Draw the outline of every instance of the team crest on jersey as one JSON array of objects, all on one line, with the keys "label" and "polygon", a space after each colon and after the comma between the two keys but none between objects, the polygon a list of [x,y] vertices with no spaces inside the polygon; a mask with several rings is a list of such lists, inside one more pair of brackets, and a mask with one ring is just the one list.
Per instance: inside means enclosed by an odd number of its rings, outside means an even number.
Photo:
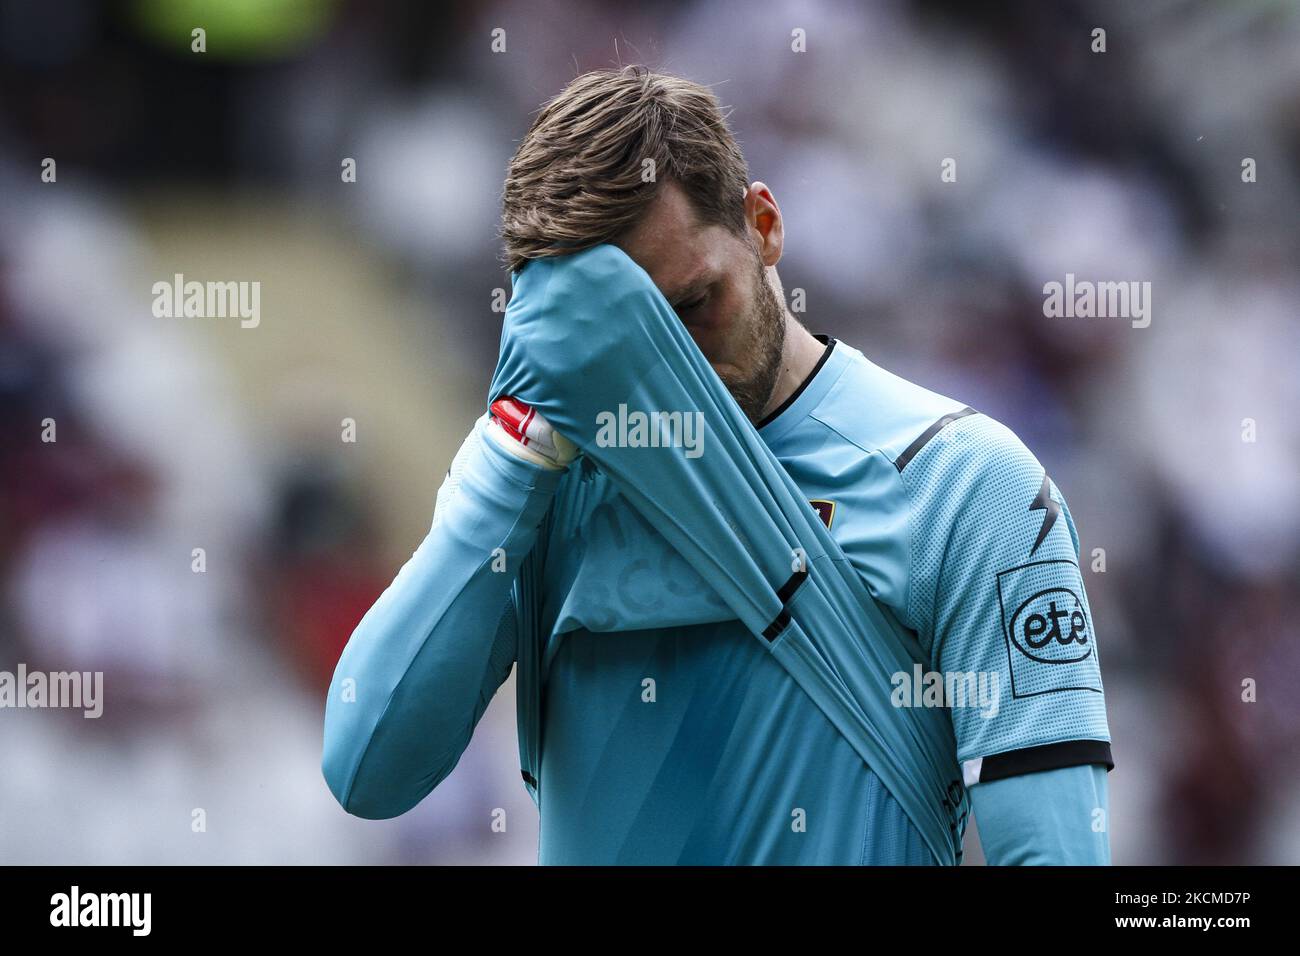
[{"label": "team crest on jersey", "polygon": [[821,499],[812,499],[810,504],[816,512],[828,530],[830,529],[835,515],[836,507],[836,503],[832,501]]}]

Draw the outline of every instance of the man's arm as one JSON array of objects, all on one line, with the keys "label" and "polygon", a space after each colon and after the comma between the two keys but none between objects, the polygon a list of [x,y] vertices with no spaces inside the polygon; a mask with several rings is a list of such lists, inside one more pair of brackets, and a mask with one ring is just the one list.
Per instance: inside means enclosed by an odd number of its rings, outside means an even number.
[{"label": "man's arm", "polygon": [[1091,764],[1018,775],[976,785],[971,789],[971,798],[985,860],[990,865],[1109,865],[1107,772],[1103,766]]},{"label": "man's arm", "polygon": [[908,615],[923,641],[933,669],[964,687],[984,690],[952,709],[954,732],[987,860],[991,863],[1100,864],[1109,863],[1106,770],[1113,765],[1093,623],[1080,571],[1078,539],[1067,504],[1036,459],[1008,429],[983,415],[957,419],[938,432],[900,472],[912,502],[913,571]]},{"label": "man's arm", "polygon": [[492,696],[515,660],[515,614],[509,595],[521,563],[532,547],[563,470],[544,467],[512,451],[504,441],[491,439],[486,415],[465,440],[440,491],[432,527],[426,538],[354,631],[337,665],[326,704],[322,769],[331,791],[347,812],[370,819],[395,817],[415,805],[453,770]]}]

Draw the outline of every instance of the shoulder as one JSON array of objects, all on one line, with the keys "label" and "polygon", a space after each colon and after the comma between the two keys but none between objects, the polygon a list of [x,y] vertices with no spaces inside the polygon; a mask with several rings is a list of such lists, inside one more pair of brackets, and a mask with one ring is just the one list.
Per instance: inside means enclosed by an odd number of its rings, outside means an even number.
[{"label": "shoulder", "polygon": [[940,421],[919,436],[895,463],[905,483],[916,496],[941,495],[947,498],[964,498],[966,506],[978,508],[991,507],[1007,495],[1019,502],[1030,485],[1035,493],[1045,477],[1045,469],[1034,454],[1011,429],[999,421],[970,408],[961,413]]},{"label": "shoulder", "polygon": [[[889,492],[883,496],[910,512],[912,548],[925,546],[918,538],[946,538],[954,529],[979,527],[1000,537],[1014,530],[998,524],[1010,521],[1016,530],[1027,531],[1034,524],[1031,506],[1040,495],[1060,503],[1060,497],[1034,454],[1009,427],[960,401],[907,380],[871,362],[857,350],[838,342],[844,353],[835,382],[810,416],[873,467],[871,485]],[[859,474],[863,470],[846,467],[842,470]]]},{"label": "shoulder", "polygon": [[908,479],[924,474],[933,479],[964,478],[967,482],[981,476],[1038,471],[1041,479],[1041,467],[1031,452],[1010,428],[960,401],[900,377],[867,359],[861,352],[841,342],[835,348],[846,350],[846,366],[827,397],[812,416],[844,439],[868,453],[880,455]]},{"label": "shoulder", "polygon": [[961,402],[908,381],[872,363],[852,349],[852,360],[815,416],[845,440],[889,463],[886,470],[895,477],[908,513],[909,550],[921,567],[949,565],[962,556],[1007,559],[1019,553],[1070,558],[1077,548],[1077,539],[1062,497],[1038,459],[1010,427]]},{"label": "shoulder", "polygon": [[836,342],[835,349],[843,352],[843,368],[834,385],[812,414],[813,418],[868,454],[879,454],[900,470],[945,422],[974,413],[962,403],[900,377],[869,360],[859,351],[843,342]]}]

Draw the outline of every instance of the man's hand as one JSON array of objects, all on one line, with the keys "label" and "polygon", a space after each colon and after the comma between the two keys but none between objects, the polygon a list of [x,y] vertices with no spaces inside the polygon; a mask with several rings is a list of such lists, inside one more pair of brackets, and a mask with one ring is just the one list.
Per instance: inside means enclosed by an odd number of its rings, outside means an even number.
[{"label": "man's hand", "polygon": [[498,446],[516,456],[551,470],[563,470],[578,456],[578,449],[573,443],[558,433],[542,415],[529,406],[509,396],[505,396],[492,403],[487,433]]}]

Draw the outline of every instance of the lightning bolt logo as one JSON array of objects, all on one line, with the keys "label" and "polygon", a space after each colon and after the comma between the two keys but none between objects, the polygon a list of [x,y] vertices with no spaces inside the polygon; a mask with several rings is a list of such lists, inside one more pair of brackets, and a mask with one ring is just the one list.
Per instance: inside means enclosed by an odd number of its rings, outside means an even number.
[{"label": "lightning bolt logo", "polygon": [[1045,511],[1044,519],[1036,540],[1030,552],[1031,558],[1046,537],[1056,521],[1060,511],[1060,505],[1051,497],[1049,477],[1044,473],[1043,481],[1040,489],[1028,508],[1030,512],[1040,510]]}]

